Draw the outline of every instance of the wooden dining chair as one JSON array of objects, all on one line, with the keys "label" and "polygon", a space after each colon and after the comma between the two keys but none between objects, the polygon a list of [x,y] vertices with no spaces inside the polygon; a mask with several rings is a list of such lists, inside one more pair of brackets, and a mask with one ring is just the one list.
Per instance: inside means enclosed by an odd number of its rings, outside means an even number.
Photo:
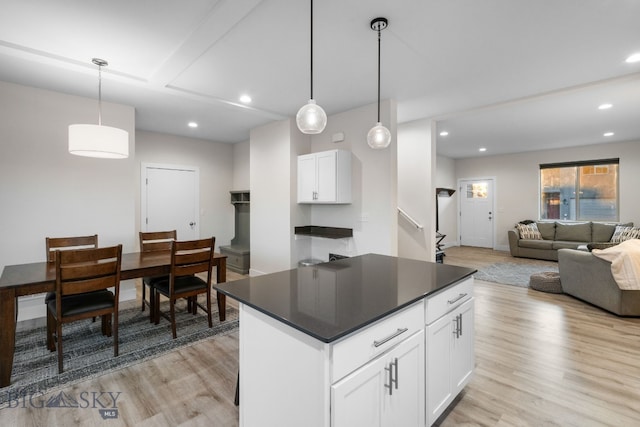
[{"label": "wooden dining chair", "polygon": [[[169,231],[147,232],[139,232],[139,240],[141,252],[170,251],[172,242],[176,240],[177,236],[176,230]],[[145,306],[149,306],[150,316],[150,322],[155,322],[155,317],[153,303],[154,302],[153,289],[153,284],[158,281],[168,279],[168,275],[162,275],[164,276],[143,277],[141,288],[142,298],[141,307],[141,311],[145,312]],[[149,300],[146,299],[146,288],[149,287]]]},{"label": "wooden dining chair", "polygon": [[[48,263],[55,263],[56,259],[56,253],[60,250],[65,250],[91,248],[98,248],[98,234],[93,235],[64,237],[45,237],[46,259]],[[47,305],[50,301],[55,299],[55,292],[48,292],[45,296],[45,305]],[[55,351],[55,344],[47,339],[47,348],[51,351]],[[47,328],[52,327],[51,320],[47,317]]]},{"label": "wooden dining chair", "polygon": [[92,248],[98,248],[98,234],[94,235],[67,237],[60,237],[54,238],[50,237],[46,237],[45,241],[46,245],[46,256],[47,262],[55,262],[57,251],[62,250]]},{"label": "wooden dining chair", "polygon": [[[175,300],[182,298],[186,298],[191,301],[189,305],[189,311],[195,315],[198,306],[207,312],[209,328],[212,328],[211,301],[211,271],[214,264],[214,257],[215,238],[186,241],[174,241],[171,250],[171,267],[169,278],[154,283],[154,299],[155,323],[158,325],[160,314],[171,322],[173,338],[177,338],[175,315]],[[160,295],[163,295],[169,299],[170,307],[169,317],[160,311]],[[206,293],[206,307],[197,302],[197,295]],[[196,273],[206,273],[206,279],[199,278]]]},{"label": "wooden dining chair", "polygon": [[[122,254],[122,245],[101,248],[59,251],[56,255],[56,290],[55,299],[47,304],[48,315],[55,323],[55,330],[49,327],[47,331],[48,336],[47,340],[55,343],[58,351],[58,372],[63,373],[63,350],[62,325],[79,320],[98,316],[102,317],[102,333],[108,336],[113,336],[114,357],[118,356],[118,307],[120,284],[120,277]],[[113,293],[108,288],[115,288]]]}]

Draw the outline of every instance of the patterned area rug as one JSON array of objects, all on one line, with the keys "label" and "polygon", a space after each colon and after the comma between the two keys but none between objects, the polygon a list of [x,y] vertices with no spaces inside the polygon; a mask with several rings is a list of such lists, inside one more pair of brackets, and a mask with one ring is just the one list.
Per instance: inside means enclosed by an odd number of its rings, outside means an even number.
[{"label": "patterned area rug", "polygon": [[[14,362],[10,386],[0,389],[0,405],[18,396],[31,395],[48,392],[54,389],[94,377],[156,357],[177,348],[187,346],[201,340],[230,333],[238,329],[238,311],[231,307],[227,307],[226,320],[221,323],[218,318],[217,305],[214,298],[212,305],[213,328],[208,328],[206,313],[199,309],[196,316],[186,313],[186,302],[181,301],[176,304],[177,339],[173,340],[169,321],[161,317],[159,326],[149,322],[148,309],[141,313],[139,301],[128,301],[121,304],[119,312],[119,357],[113,358],[113,338],[101,335],[101,320],[92,323],[91,319],[74,322],[63,326],[63,334],[64,372],[58,376],[57,361],[57,351],[51,353],[46,347],[46,326],[17,332]],[[162,311],[168,313],[169,302],[163,302]]]},{"label": "patterned area rug", "polygon": [[537,273],[551,271],[558,272],[557,264],[543,265],[533,265],[509,263],[496,263],[481,269],[474,275],[475,279],[485,281],[497,283],[524,287],[528,287],[529,283],[529,279],[532,274]]}]

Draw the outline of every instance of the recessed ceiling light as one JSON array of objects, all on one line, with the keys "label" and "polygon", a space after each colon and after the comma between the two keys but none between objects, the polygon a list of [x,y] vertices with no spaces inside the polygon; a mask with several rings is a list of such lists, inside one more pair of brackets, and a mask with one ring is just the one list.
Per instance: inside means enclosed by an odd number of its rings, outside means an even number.
[{"label": "recessed ceiling light", "polygon": [[241,95],[239,99],[240,101],[241,102],[246,104],[251,103],[252,99],[249,95],[243,94],[245,95]]},{"label": "recessed ceiling light", "polygon": [[481,152],[484,152],[488,150],[486,149],[488,148],[483,147],[479,148],[480,153]]},{"label": "recessed ceiling light", "polygon": [[614,134],[614,132],[607,132],[603,134],[603,136],[608,137],[613,136]]},{"label": "recessed ceiling light", "polygon": [[448,136],[449,134],[449,132],[445,131],[443,131],[438,135],[443,136]]},{"label": "recessed ceiling light", "polygon": [[609,103],[605,103],[598,106],[599,111],[600,110],[610,109],[613,105]]},{"label": "recessed ceiling light", "polygon": [[188,126],[192,128],[197,128],[198,126],[199,125],[195,122],[190,122],[189,121]]},{"label": "recessed ceiling light", "polygon": [[629,63],[633,63],[640,62],[640,52],[630,55],[625,62]]}]

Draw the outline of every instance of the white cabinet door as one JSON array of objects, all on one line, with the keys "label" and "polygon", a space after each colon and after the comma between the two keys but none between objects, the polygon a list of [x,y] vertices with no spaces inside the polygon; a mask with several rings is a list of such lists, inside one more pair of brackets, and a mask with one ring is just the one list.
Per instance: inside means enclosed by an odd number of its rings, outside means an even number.
[{"label": "white cabinet door", "polygon": [[451,382],[451,363],[452,359],[451,352],[451,340],[453,329],[450,315],[444,315],[438,320],[427,326],[426,351],[427,355],[426,359],[427,369],[426,381],[427,385],[427,411],[428,425],[431,425],[445,409],[452,397]]},{"label": "white cabinet door", "polygon": [[426,353],[427,374],[426,378],[427,386],[427,410],[428,426],[432,425],[469,381],[473,372],[475,363],[474,342],[474,298],[471,298],[456,309],[444,315],[434,322],[427,326]]},{"label": "white cabinet door", "polygon": [[455,316],[460,316],[459,325],[459,332],[455,335],[452,334],[452,390],[455,396],[468,382],[474,369],[475,362],[474,353],[474,303],[473,299],[466,302],[455,311]]},{"label": "white cabinet door", "polygon": [[329,151],[327,152],[317,153],[316,160],[317,175],[316,188],[317,186],[316,202],[335,202],[337,199],[337,151]]},{"label": "white cabinet door", "polygon": [[399,426],[408,427],[424,425],[424,332],[420,331],[332,386],[331,391],[331,408],[332,427],[390,427]]},{"label": "white cabinet door", "polygon": [[298,156],[298,203],[331,203],[342,204],[351,202],[351,153],[344,150],[330,150],[323,152],[319,152]]},{"label": "white cabinet door", "polygon": [[298,156],[298,203],[310,203],[314,201],[316,189],[316,157],[313,155]]},{"label": "white cabinet door", "polygon": [[404,426],[409,427],[425,426],[425,394],[424,331],[422,330],[400,344],[392,351],[395,364],[394,371],[397,366],[397,376],[394,372],[395,382],[393,386],[392,394],[384,394],[387,398],[387,405],[383,413],[383,425],[390,427]]}]

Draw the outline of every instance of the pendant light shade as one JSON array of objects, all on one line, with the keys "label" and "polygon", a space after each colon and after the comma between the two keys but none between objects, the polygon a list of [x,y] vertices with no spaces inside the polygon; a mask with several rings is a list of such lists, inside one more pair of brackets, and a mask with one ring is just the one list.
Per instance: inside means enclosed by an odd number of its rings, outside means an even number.
[{"label": "pendant light shade", "polygon": [[389,130],[379,122],[375,126],[370,129],[367,135],[367,141],[369,146],[374,149],[383,149],[389,146],[391,141],[391,134]]},{"label": "pendant light shade", "polygon": [[310,3],[311,10],[310,17],[310,99],[307,104],[300,108],[296,116],[296,122],[300,131],[305,134],[319,134],[326,128],[327,118],[325,111],[317,104],[313,98],[313,0],[311,0]]},{"label": "pendant light shade", "polygon": [[387,128],[383,126],[380,120],[380,75],[381,61],[380,56],[381,38],[380,34],[383,29],[387,28],[388,24],[388,19],[380,17],[372,20],[370,25],[372,30],[377,31],[378,35],[378,83],[377,122],[375,126],[371,128],[367,135],[367,144],[373,149],[383,149],[389,147],[391,140],[391,133]]},{"label": "pendant light shade", "polygon": [[127,158],[129,154],[129,136],[127,131],[117,128],[102,125],[101,120],[101,67],[109,64],[102,59],[94,58],[92,62],[98,66],[99,70],[98,115],[98,124],[74,124],[69,126],[68,149],[71,154],[88,157],[115,159]]},{"label": "pendant light shade", "polygon": [[69,125],[69,153],[76,155],[90,157],[119,159],[128,157],[128,132],[121,129],[102,125],[82,124]]},{"label": "pendant light shade", "polygon": [[322,132],[326,126],[327,120],[326,112],[318,105],[316,103],[314,99],[310,99],[308,103],[302,107],[301,107],[296,116],[297,125],[301,132],[307,134],[318,134]]}]

